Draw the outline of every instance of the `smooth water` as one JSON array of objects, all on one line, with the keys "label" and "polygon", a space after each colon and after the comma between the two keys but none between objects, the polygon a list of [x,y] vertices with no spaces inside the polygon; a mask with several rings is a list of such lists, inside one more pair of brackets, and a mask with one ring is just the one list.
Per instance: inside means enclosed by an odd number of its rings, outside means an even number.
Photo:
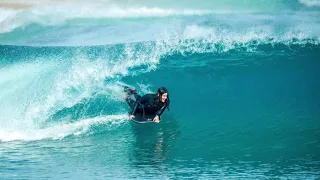
[{"label": "smooth water", "polygon": [[[24,1],[33,5],[26,9],[0,8],[0,179],[207,179],[320,179],[320,60],[320,15],[319,2],[310,0],[290,1],[187,1],[144,1],[140,1],[52,2]],[[128,107],[123,98],[123,85],[134,86],[140,94],[155,92],[161,85],[168,88],[171,100],[170,111],[165,111],[159,124],[136,124],[128,120]]]}]

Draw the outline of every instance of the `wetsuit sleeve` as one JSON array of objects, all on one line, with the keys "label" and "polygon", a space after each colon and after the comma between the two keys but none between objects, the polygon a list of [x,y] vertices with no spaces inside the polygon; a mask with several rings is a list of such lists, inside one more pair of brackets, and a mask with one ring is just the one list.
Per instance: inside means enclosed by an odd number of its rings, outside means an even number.
[{"label": "wetsuit sleeve", "polygon": [[140,100],[137,100],[135,104],[133,109],[132,110],[131,115],[135,115],[134,114],[140,102]]},{"label": "wetsuit sleeve", "polygon": [[160,117],[166,108],[167,106],[167,104],[165,104],[156,112],[156,116],[157,115]]}]

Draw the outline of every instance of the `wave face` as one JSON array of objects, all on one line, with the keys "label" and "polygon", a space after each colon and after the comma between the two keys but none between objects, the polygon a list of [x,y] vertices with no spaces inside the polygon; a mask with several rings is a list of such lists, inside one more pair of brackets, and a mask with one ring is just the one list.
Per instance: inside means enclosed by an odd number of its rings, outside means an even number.
[{"label": "wave face", "polygon": [[[320,84],[319,78],[320,56],[320,38],[319,3],[313,0],[271,1],[236,0],[219,1],[145,1],[64,1],[34,1],[22,2],[21,8],[0,7],[0,162],[4,179],[13,179],[11,168],[25,173],[24,178],[47,177],[76,179],[83,178],[91,179],[86,170],[94,171],[96,178],[117,178],[162,179],[191,177],[207,179],[224,177],[238,179],[290,178],[295,179],[316,178],[320,176],[319,138],[320,130]],[[123,98],[123,85],[134,86],[140,94],[151,93],[161,86],[169,88],[171,102],[170,111],[165,111],[162,122],[158,125],[136,126],[128,121],[128,107]],[[30,174],[17,166],[25,163],[36,172]],[[12,155],[12,153],[24,154],[25,159]],[[72,168],[81,163],[81,171]],[[57,172],[50,171],[55,164]],[[72,176],[64,172],[75,172]],[[106,175],[105,169],[111,170]]]}]

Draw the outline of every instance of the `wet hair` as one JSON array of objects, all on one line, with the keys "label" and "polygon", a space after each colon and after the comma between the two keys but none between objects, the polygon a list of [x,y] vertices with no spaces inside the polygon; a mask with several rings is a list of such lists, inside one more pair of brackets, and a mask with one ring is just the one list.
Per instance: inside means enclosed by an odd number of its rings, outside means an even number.
[{"label": "wet hair", "polygon": [[160,96],[157,96],[157,100],[155,101],[157,101],[157,105],[158,107],[162,104],[161,99],[163,94],[167,93],[168,94],[167,97],[166,101],[163,103],[166,103],[167,107],[168,111],[169,110],[169,106],[170,102],[169,94],[168,90],[164,87],[160,87],[157,91],[157,94]]}]

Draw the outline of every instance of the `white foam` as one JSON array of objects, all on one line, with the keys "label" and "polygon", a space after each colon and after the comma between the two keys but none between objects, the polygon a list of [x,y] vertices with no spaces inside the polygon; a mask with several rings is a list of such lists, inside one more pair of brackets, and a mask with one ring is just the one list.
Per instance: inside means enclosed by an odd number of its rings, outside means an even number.
[{"label": "white foam", "polygon": [[114,4],[103,2],[83,2],[81,3],[68,2],[64,3],[39,4],[30,9],[26,9],[12,10],[8,9],[0,8],[0,33],[7,33],[12,31],[17,28],[27,26],[31,24],[39,24],[47,26],[50,26],[62,24],[69,20],[74,19],[86,19],[91,18],[95,19],[110,18],[128,18],[151,17],[163,17],[179,15],[187,16],[192,15],[201,15],[210,13],[212,12],[207,10],[189,9],[174,9],[166,8],[166,9],[155,7],[136,6],[130,7],[125,7]]},{"label": "white foam", "polygon": [[17,22],[17,20],[15,18],[19,11],[8,9],[6,9],[0,8],[0,33],[4,33],[9,32],[14,29],[22,25],[21,23]]},{"label": "white foam", "polygon": [[[166,33],[180,38],[174,38],[168,37],[168,40],[165,40],[164,43],[166,47],[172,47],[168,52],[180,52],[182,55],[186,52],[202,53],[211,52],[226,52],[239,46],[246,46],[245,44],[253,40],[261,42],[267,42],[267,38],[274,36],[272,30],[264,27],[253,28],[243,33],[239,32],[226,31],[217,31],[215,27],[205,27],[197,25],[186,26],[181,34],[177,33]],[[217,49],[216,45],[219,45],[219,49]]]},{"label": "white foam", "polygon": [[[55,69],[56,65],[48,62],[24,62],[22,63],[18,63],[10,66],[6,66],[0,70],[0,92],[1,90],[0,99],[0,127],[5,128],[12,128],[20,126],[26,127],[32,124],[28,123],[30,122],[25,121],[24,117],[26,109],[32,104],[41,101],[42,95],[46,94],[50,88],[50,84],[51,78],[39,78],[42,77],[47,77],[47,73],[54,73],[51,71]],[[43,89],[44,85],[48,89]]]},{"label": "white foam", "polygon": [[244,48],[248,51],[254,51],[260,44],[274,44],[281,43],[289,46],[292,44],[299,44],[303,45],[309,42],[319,44],[320,40],[319,37],[313,37],[314,41],[308,41],[310,38],[310,32],[301,31],[301,25],[292,26],[283,33],[280,34],[275,27],[264,25],[243,29],[218,29],[213,26],[202,26],[194,24],[195,25],[189,25],[183,28],[178,28],[174,30],[169,30],[163,33],[160,37],[164,37],[164,40],[159,41],[159,46],[163,47],[166,51],[169,54],[178,52],[182,54],[189,53],[221,53],[240,48]]},{"label": "white foam", "polygon": [[[120,115],[116,115],[102,116],[94,118],[83,119],[72,123],[58,123],[49,127],[42,129],[36,128],[32,129],[22,128],[24,127],[13,129],[5,129],[2,127],[0,127],[0,141],[13,141],[18,140],[29,141],[33,140],[52,139],[61,139],[71,135],[77,136],[82,135],[88,132],[90,128],[95,125],[108,124],[108,128],[112,128],[116,126],[114,125],[118,125],[127,121],[128,117],[124,114]],[[107,128],[104,130],[108,130]]]},{"label": "white foam", "polygon": [[309,7],[320,6],[320,0],[299,0],[300,3]]}]

